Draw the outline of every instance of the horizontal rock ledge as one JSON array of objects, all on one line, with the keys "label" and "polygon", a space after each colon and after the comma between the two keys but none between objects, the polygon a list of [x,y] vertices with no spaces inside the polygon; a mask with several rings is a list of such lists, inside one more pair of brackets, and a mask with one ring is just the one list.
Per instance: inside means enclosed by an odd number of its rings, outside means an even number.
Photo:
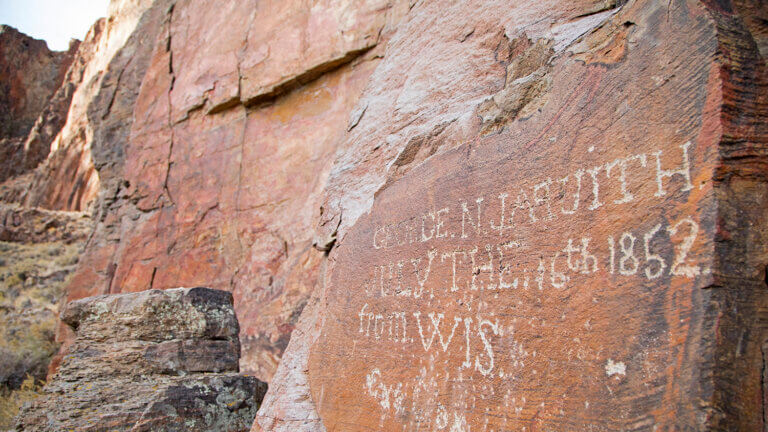
[{"label": "horizontal rock ledge", "polygon": [[17,430],[31,431],[58,430],[174,431],[191,430],[244,431],[249,429],[267,389],[267,384],[255,378],[237,374],[240,355],[239,326],[234,312],[232,295],[224,291],[198,287],[95,296],[71,302],[60,316],[75,332],[75,338],[56,373],[45,387],[42,396],[24,407],[17,420]]}]

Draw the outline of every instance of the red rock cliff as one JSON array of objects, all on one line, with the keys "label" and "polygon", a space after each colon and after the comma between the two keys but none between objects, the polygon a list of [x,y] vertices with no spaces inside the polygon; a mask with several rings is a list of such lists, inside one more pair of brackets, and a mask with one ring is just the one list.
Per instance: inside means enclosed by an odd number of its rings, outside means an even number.
[{"label": "red rock cliff", "polygon": [[[0,182],[24,172],[25,165],[32,169],[47,155],[47,151],[39,145],[30,147],[25,141],[37,118],[50,102],[55,93],[61,86],[67,71],[79,46],[79,41],[72,40],[68,52],[54,52],[49,50],[45,41],[33,39],[6,25],[1,25],[0,30],[0,153],[2,157],[0,164]],[[67,106],[60,110],[66,113]]]},{"label": "red rock cliff", "polygon": [[241,368],[271,384],[253,430],[761,430],[764,410],[765,269],[768,264],[765,181],[768,134],[767,10],[761,1],[544,1],[532,3],[370,0],[351,2],[334,0],[294,1],[115,0],[51,153],[19,201],[56,209],[93,209],[96,225],[67,293],[67,301],[97,294],[202,285],[232,291],[241,328]]}]

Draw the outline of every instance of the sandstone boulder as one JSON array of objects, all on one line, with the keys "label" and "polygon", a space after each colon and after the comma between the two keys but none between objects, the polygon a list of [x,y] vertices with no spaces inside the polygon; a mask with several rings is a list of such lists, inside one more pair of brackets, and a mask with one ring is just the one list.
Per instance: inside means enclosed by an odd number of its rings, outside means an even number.
[{"label": "sandstone boulder", "polygon": [[76,337],[57,372],[44,388],[44,395],[24,408],[18,418],[17,430],[60,430],[183,431],[239,431],[248,430],[266,390],[266,384],[254,378],[238,374],[239,343],[238,336],[239,329],[230,293],[206,288],[180,288],[163,291],[151,290],[133,294],[99,296],[71,302],[60,318],[74,329]]}]

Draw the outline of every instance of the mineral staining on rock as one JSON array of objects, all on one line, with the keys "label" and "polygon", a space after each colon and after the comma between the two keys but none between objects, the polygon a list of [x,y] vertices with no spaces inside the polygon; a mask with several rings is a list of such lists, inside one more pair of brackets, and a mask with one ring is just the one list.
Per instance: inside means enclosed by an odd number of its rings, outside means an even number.
[{"label": "mineral staining on rock", "polygon": [[[332,274],[329,310],[339,321],[327,322],[310,363],[310,378],[314,377],[321,416],[328,419],[327,427],[347,420],[341,400],[351,400],[360,393],[362,408],[379,414],[355,420],[368,427],[390,430],[417,423],[447,430],[487,424],[490,429],[515,428],[537,415],[543,425],[574,430],[591,425],[611,430],[623,428],[621,417],[640,406],[660,406],[667,395],[661,386],[639,398],[633,390],[651,376],[663,380],[665,366],[679,361],[670,345],[679,324],[667,321],[664,314],[689,314],[693,306],[670,302],[671,291],[679,295],[711,283],[711,242],[707,241],[713,222],[706,213],[707,200],[691,205],[689,198],[705,188],[697,179],[704,161],[686,144],[647,149],[628,148],[632,153],[606,161],[607,150],[594,155],[583,149],[584,158],[550,164],[573,169],[544,172],[542,177],[519,170],[521,155],[495,164],[496,150],[475,149],[467,160],[472,174],[436,174],[440,163],[453,167],[468,154],[461,148],[414,171],[414,184],[405,178],[379,195],[370,215],[358,223],[338,249],[336,273]],[[610,217],[631,207],[646,209],[632,217]],[[400,201],[406,193],[421,193],[429,200]],[[558,157],[555,148],[541,156]],[[332,373],[326,366],[328,361],[337,365]],[[613,153],[624,146],[614,144]]]},{"label": "mineral staining on rock", "polygon": [[74,40],[69,52],[51,52],[44,41],[32,38],[7,25],[0,25],[0,75],[3,84],[0,88],[0,138],[26,136],[37,118],[49,101],[54,92],[58,89],[71,62],[73,53],[77,50],[79,43]]},{"label": "mineral staining on rock", "polygon": [[[27,137],[44,109],[47,117],[54,115],[65,117],[68,109],[68,101],[56,110],[48,109],[54,95],[66,79],[66,74],[79,48],[79,41],[73,40],[67,52],[51,52],[44,41],[34,39],[7,25],[0,25],[0,183],[33,167],[48,155],[45,146],[50,146],[50,139],[41,136],[32,143],[27,142]],[[38,135],[48,132],[37,128]]]},{"label": "mineral staining on rock", "polygon": [[57,372],[45,387],[43,396],[24,408],[18,419],[17,430],[88,430],[175,431],[190,430],[244,431],[249,429],[266,389],[266,384],[254,378],[237,374],[239,353],[238,326],[231,293],[205,288],[180,288],[163,291],[151,290],[139,293],[99,296],[71,302],[61,317],[76,333],[75,339]]},{"label": "mineral staining on rock", "polygon": [[[117,19],[107,25],[110,41],[122,32],[109,31],[110,27],[128,28],[124,47],[109,65],[110,79],[102,78],[97,94],[117,94],[110,111],[109,97],[94,98],[88,112],[99,113],[77,121],[83,131],[93,131],[93,147],[82,153],[75,128],[64,127],[73,142],[61,163],[92,153],[102,194],[94,204],[101,216],[68,292],[68,300],[109,292],[201,285],[232,291],[241,323],[242,369],[267,381],[272,376],[311,291],[320,281],[325,254],[313,247],[313,218],[317,215],[324,183],[353,107],[382,53],[373,48],[388,18],[396,12],[393,5],[378,0],[361,2],[321,2],[309,9],[296,2],[140,2],[140,11],[129,9],[134,28]],[[64,205],[69,192],[81,203],[92,194],[83,187],[57,190],[56,182],[41,178],[31,194],[45,198],[55,191],[54,205]],[[85,165],[75,170],[84,181],[95,178]],[[311,43],[322,35],[323,45]]]},{"label": "mineral staining on rock", "polygon": [[[751,316],[768,305],[761,276],[767,258],[761,239],[753,243],[756,255],[737,264],[724,264],[735,252],[723,243],[723,219],[739,213],[753,231],[762,232],[765,193],[731,197],[723,209],[723,168],[732,162],[721,158],[720,147],[734,133],[763,144],[765,128],[739,133],[728,116],[718,117],[718,103],[735,92],[747,100],[766,100],[766,94],[721,82],[719,50],[734,49],[728,68],[755,72],[750,79],[765,83],[765,64],[752,45],[740,52],[731,45],[732,30],[718,18],[723,12],[703,4],[632,1],[606,16],[568,46],[532,34],[510,39],[504,87],[478,106],[479,122],[444,129],[438,140],[460,142],[432,153],[394,181],[383,181],[366,211],[340,230],[337,248],[333,250],[316,321],[309,324],[308,382],[318,419],[304,430],[554,430],[757,429],[762,426],[761,383],[763,326]],[[363,152],[337,176],[361,170],[380,136],[353,135],[347,138]],[[459,21],[462,7],[437,11],[425,3],[412,10],[400,30],[453,12]],[[409,48],[392,47],[381,69],[410,56]],[[258,422],[266,430],[288,430],[289,422],[274,422],[266,411]],[[294,338],[284,360],[297,372],[303,349],[292,352]],[[271,393],[266,404],[278,413],[291,401]],[[378,127],[383,118],[363,117],[356,129]],[[386,84],[368,87],[386,105]],[[722,340],[717,321],[739,337],[733,340]],[[728,175],[765,178],[735,167]],[[743,106],[756,118],[766,118],[751,102]],[[391,135],[386,138],[410,153],[411,146]],[[355,195],[334,196],[342,209]],[[409,46],[420,46],[420,34],[410,34]],[[727,305],[733,303],[744,309],[737,313]],[[393,157],[392,172],[402,168]]]},{"label": "mineral staining on rock", "polygon": [[[75,89],[65,125],[43,115],[26,142],[51,142],[52,152],[37,169],[0,186],[3,200],[52,209],[92,209],[96,226],[68,288],[66,303],[97,294],[204,285],[232,292],[241,326],[242,355],[238,361],[232,336],[162,339],[163,330],[200,336],[199,316],[184,324],[155,309],[163,324],[150,336],[131,333],[143,325],[118,320],[113,329],[128,338],[116,344],[129,363],[114,366],[123,375],[142,370],[166,380],[166,399],[178,414],[210,386],[227,387],[226,380],[181,388],[176,372],[241,369],[271,383],[253,429],[273,431],[367,430],[758,430],[763,428],[765,351],[765,268],[768,263],[764,147],[768,143],[765,8],[761,1],[576,0],[567,2],[449,1],[232,1],[114,0],[108,18],[93,28],[65,82]],[[74,342],[71,353],[106,387],[110,361]],[[113,323],[87,321],[80,331],[98,345]],[[73,323],[101,312],[86,308],[66,316]],[[2,236],[34,231],[21,222]],[[142,406],[147,420],[167,408]],[[48,105],[55,112],[68,96],[65,91]],[[59,373],[83,371],[65,361]],[[135,413],[133,402],[115,409]],[[62,325],[59,340],[72,342]],[[182,300],[171,315],[187,310]],[[231,389],[247,384],[235,377]]]}]

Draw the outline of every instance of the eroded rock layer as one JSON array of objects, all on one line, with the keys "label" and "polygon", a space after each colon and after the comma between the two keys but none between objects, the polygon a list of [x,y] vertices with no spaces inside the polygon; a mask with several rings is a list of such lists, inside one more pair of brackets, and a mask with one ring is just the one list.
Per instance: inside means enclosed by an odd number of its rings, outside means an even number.
[{"label": "eroded rock layer", "polygon": [[266,384],[252,377],[238,375],[239,342],[238,338],[239,326],[232,307],[231,293],[204,288],[153,290],[132,294],[99,296],[71,302],[62,314],[62,320],[75,330],[76,336],[70,351],[44,390],[44,394],[21,411],[16,430],[32,431],[67,430],[97,431],[104,430],[135,431],[243,431],[249,429],[266,389]]},{"label": "eroded rock layer", "polygon": [[766,28],[751,17],[760,2],[543,2],[523,4],[417,2],[398,26],[359,104],[365,114],[343,140],[326,187],[318,238],[334,232],[337,239],[315,300],[306,307],[253,429],[257,430],[759,430],[764,426],[763,387],[765,324],[766,202],[764,149],[768,140],[768,75],[760,48]]},{"label": "eroded rock layer", "polygon": [[48,103],[52,95],[59,87],[72,60],[72,56],[78,47],[78,42],[74,40],[68,52],[54,52],[49,50],[45,41],[34,39],[7,25],[1,25],[0,30],[0,75],[2,79],[0,89],[0,138],[26,136],[40,113]]},{"label": "eroded rock layer", "polygon": [[[0,25],[0,183],[11,177],[22,173],[26,164],[39,163],[48,153],[37,146],[30,150],[25,141],[36,120],[49,104],[54,94],[60,87],[79,47],[79,41],[73,39],[67,52],[54,52],[49,50],[45,41],[34,39],[7,25]],[[57,113],[65,116],[69,105],[67,101],[67,106],[60,107]]]},{"label": "eroded rock layer", "polygon": [[[97,225],[67,295],[70,300],[95,294],[201,284],[231,291],[242,323],[243,369],[267,381],[272,376],[304,305],[322,273],[326,244],[314,249],[314,219],[320,212],[320,197],[340,140],[350,124],[350,113],[382,54],[375,48],[391,23],[408,10],[406,5],[377,1],[355,2],[320,2],[309,9],[302,2],[147,2],[122,49],[117,52],[97,93],[114,96],[91,99],[87,125],[94,139],[86,148],[98,171],[99,199],[94,202]],[[38,196],[55,207],[65,192],[82,204],[91,186],[78,187],[52,178],[42,178],[27,196]],[[79,160],[80,144],[61,147],[62,160]],[[88,170],[55,171],[79,176]],[[45,183],[54,187],[52,194],[37,186]],[[119,79],[108,85],[110,73]],[[112,25],[120,25],[119,13]]]},{"label": "eroded rock layer", "polygon": [[[240,321],[241,369],[271,383],[254,430],[759,430],[764,427],[764,379],[766,231],[765,158],[768,135],[768,79],[765,64],[768,14],[761,0],[500,1],[296,1],[115,0],[74,94],[70,111],[46,161],[8,196],[23,204],[70,210],[92,209],[96,225],[67,292],[67,302],[98,294],[201,285],[231,291]],[[58,339],[72,343],[74,337],[62,326]]]}]

